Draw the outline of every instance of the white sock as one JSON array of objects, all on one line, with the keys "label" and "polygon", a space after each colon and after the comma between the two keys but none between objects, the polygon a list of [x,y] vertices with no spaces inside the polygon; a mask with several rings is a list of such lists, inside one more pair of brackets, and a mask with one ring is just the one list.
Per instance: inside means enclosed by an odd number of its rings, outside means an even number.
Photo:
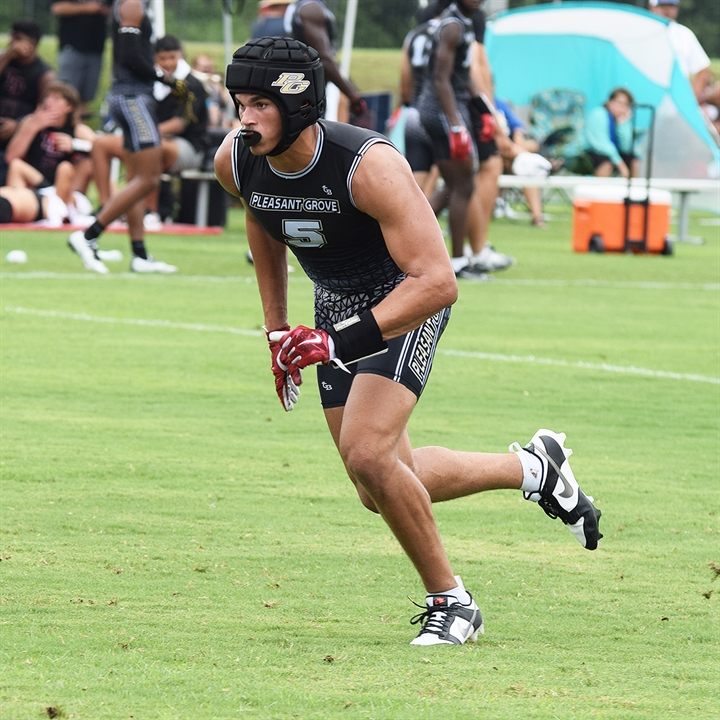
[{"label": "white sock", "polygon": [[516,454],[521,462],[523,473],[523,481],[521,486],[521,490],[528,493],[537,492],[540,490],[543,468],[540,459],[532,453],[524,449],[520,449]]},{"label": "white sock", "polygon": [[462,580],[459,576],[454,576],[458,584],[456,587],[439,593],[428,593],[426,597],[426,603],[429,607],[433,607],[433,597],[436,595],[441,595],[454,597],[458,602],[464,605],[468,605],[471,601],[471,597],[464,587]]},{"label": "white sock", "polygon": [[463,256],[461,257],[452,257],[451,262],[454,272],[458,272],[469,264],[469,260]]}]

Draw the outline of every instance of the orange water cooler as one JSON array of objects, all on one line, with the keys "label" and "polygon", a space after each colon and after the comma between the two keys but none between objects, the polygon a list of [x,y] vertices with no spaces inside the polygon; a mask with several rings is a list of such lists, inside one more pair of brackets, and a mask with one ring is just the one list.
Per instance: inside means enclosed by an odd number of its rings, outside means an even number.
[{"label": "orange water cooler", "polygon": [[627,186],[607,185],[580,185],[575,188],[573,207],[573,247],[576,252],[616,252],[672,254],[672,244],[668,238],[670,226],[671,196],[669,191],[642,187],[631,187],[629,199]]}]

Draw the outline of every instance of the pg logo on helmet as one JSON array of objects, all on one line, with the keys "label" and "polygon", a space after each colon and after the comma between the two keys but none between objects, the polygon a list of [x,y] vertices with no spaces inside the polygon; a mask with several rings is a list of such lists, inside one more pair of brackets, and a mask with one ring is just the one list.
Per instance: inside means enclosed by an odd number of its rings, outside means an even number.
[{"label": "pg logo on helmet", "polygon": [[302,73],[289,73],[285,72],[280,74],[279,78],[272,83],[271,86],[280,88],[279,92],[283,94],[289,94],[293,95],[303,93],[310,85],[310,81],[304,80],[306,74]]}]

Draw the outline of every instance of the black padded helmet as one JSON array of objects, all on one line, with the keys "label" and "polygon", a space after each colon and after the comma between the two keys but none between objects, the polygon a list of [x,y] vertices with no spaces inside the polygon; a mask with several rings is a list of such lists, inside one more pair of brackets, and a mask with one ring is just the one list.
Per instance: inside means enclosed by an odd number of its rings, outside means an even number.
[{"label": "black padded helmet", "polygon": [[322,115],[325,109],[325,83],[323,66],[318,54],[314,49],[292,38],[264,37],[250,41],[235,51],[233,59],[226,72],[226,86],[238,108],[234,93],[256,93],[270,99],[278,106],[282,119],[282,135],[279,143],[268,155],[277,155],[285,151],[297,138],[303,130],[316,122]]}]

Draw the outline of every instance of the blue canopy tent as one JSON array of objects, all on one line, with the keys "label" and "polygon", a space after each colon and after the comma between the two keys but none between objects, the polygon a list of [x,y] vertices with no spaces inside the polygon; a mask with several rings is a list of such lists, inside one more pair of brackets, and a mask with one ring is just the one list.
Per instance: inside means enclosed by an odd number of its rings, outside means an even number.
[{"label": "blue canopy tent", "polygon": [[[499,13],[489,20],[485,43],[490,63],[494,73],[497,97],[508,99],[520,110],[529,106],[532,96],[540,91],[555,88],[574,90],[584,95],[586,112],[604,103],[613,88],[625,87],[632,91],[637,103],[652,105],[655,109],[655,138],[652,165],[653,176],[675,178],[717,178],[720,174],[720,154],[716,143],[699,109],[689,83],[680,70],[668,40],[667,20],[630,6],[601,2],[569,2],[567,3],[535,6]],[[638,113],[637,121],[640,127],[649,123],[649,113]]]}]

